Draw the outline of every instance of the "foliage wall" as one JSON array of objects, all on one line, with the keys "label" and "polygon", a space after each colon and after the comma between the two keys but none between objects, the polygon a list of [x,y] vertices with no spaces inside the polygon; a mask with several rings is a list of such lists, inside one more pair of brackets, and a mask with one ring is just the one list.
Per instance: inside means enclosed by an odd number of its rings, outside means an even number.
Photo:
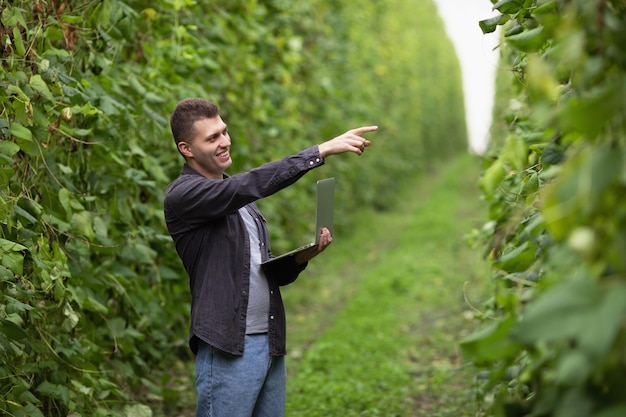
[{"label": "foliage wall", "polygon": [[[309,225],[292,214],[310,209],[311,184],[316,176],[338,176],[338,219],[348,219],[350,210],[366,205],[389,206],[380,200],[429,166],[467,148],[458,64],[431,2],[395,0],[368,2],[254,0],[212,1],[176,0],[0,0],[0,257],[0,414],[14,416],[143,415],[176,413],[181,391],[193,390],[187,381],[179,387],[171,368],[192,361],[187,346],[188,298],[187,280],[165,228],[162,213],[163,188],[178,174],[182,163],[168,129],[168,116],[179,98],[195,96],[217,101],[231,130],[236,172],[305,148],[359,125],[380,124],[371,152],[360,158],[352,155],[336,159],[304,181],[262,203],[266,216],[272,219],[275,250],[294,243]],[[337,225],[345,230],[349,220]]]},{"label": "foliage wall", "polygon": [[626,3],[616,0],[492,0],[500,15],[479,23],[486,33],[503,26],[502,62],[513,74],[510,100],[499,121],[509,126],[504,137],[494,139],[480,184],[490,204],[490,220],[481,234],[488,239],[488,256],[492,261],[496,290],[481,316],[487,326],[461,343],[466,357],[484,370],[479,374],[476,395],[480,408],[476,415],[521,416],[616,417],[626,415],[626,47]]}]

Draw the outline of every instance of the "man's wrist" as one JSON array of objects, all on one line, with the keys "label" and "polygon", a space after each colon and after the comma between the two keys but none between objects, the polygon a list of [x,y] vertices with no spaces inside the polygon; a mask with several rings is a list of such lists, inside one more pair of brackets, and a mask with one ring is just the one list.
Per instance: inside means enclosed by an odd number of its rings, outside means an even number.
[{"label": "man's wrist", "polygon": [[330,152],[326,143],[323,143],[318,145],[318,150],[322,158],[326,158],[328,156]]}]

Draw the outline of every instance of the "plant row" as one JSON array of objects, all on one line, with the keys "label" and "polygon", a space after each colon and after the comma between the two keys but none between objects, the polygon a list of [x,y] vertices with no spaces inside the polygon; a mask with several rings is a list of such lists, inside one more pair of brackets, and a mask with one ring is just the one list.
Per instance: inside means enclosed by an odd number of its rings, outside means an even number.
[{"label": "plant row", "polygon": [[[186,97],[202,97],[217,102],[233,136],[234,173],[309,147],[359,125],[380,124],[381,130],[369,158],[342,158],[264,203],[263,209],[273,226],[273,243],[277,251],[293,243],[310,225],[292,215],[308,210],[314,176],[338,176],[338,218],[350,219],[349,211],[363,205],[389,206],[378,197],[390,194],[406,178],[423,170],[429,160],[443,159],[466,148],[457,63],[420,38],[422,22],[386,7],[398,1],[336,5],[332,1],[290,2],[275,0],[197,1],[183,0],[0,0],[0,146],[0,414],[12,416],[64,416],[175,415],[189,386],[181,387],[171,367],[192,361],[186,342],[189,310],[188,281],[167,234],[162,215],[163,190],[178,174],[182,163],[169,132],[168,118],[177,101]],[[453,80],[441,91],[433,87],[442,69],[450,68]]]},{"label": "plant row", "polygon": [[496,290],[479,316],[486,323],[483,329],[461,343],[464,355],[482,370],[478,375],[475,395],[482,405],[477,415],[520,416],[583,416],[606,417],[626,415],[626,356],[626,158],[626,6],[623,1],[601,0],[492,0],[499,15],[479,23],[486,34],[502,27],[502,66],[508,68],[509,85],[501,84],[506,92],[496,113],[497,134],[485,161],[480,185],[490,206],[489,221],[477,235],[487,239],[486,254],[491,261]]}]

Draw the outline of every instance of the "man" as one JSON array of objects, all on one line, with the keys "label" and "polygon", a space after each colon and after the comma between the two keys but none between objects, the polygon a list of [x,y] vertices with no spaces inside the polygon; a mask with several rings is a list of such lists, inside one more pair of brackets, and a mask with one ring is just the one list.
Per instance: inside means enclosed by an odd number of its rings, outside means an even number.
[{"label": "man", "polygon": [[293,282],[311,259],[326,249],[333,239],[326,228],[321,231],[319,245],[299,254],[276,262],[264,272],[259,264],[271,257],[266,222],[257,207],[255,200],[269,196],[294,183],[307,172],[324,164],[324,158],[349,151],[361,155],[371,143],[360,135],[376,130],[376,126],[358,128],[296,154],[232,176],[225,173],[232,163],[230,137],[216,105],[202,99],[185,99],[178,103],[170,119],[171,128],[178,150],[186,160],[180,176],[168,186],[165,194],[164,209],[166,223],[190,280],[191,304],[190,347],[196,357],[197,417],[279,417],[284,415],[286,390],[285,354],[286,334],[285,314],[279,287]]}]

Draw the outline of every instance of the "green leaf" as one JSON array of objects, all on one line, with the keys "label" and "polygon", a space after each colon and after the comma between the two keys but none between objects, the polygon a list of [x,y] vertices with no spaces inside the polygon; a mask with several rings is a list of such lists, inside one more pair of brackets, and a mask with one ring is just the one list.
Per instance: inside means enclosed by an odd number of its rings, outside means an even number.
[{"label": "green leaf", "polygon": [[543,212],[546,223],[552,234],[559,239],[564,239],[582,220],[581,216],[603,206],[607,194],[611,193],[615,186],[619,183],[623,165],[623,155],[614,151],[610,146],[600,146],[595,148],[588,147],[582,151],[564,167],[556,181],[552,183],[543,190],[544,207]]},{"label": "green leaf", "polygon": [[498,9],[501,13],[510,14],[514,14],[518,12],[522,9],[523,0],[499,0],[493,7],[493,9]]},{"label": "green leaf", "polygon": [[129,84],[138,95],[142,96],[146,94],[147,90],[135,76],[130,76],[128,80]]},{"label": "green leaf", "polygon": [[152,417],[153,415],[152,410],[148,406],[141,404],[135,404],[137,405],[124,406],[124,417]]},{"label": "green leaf", "polygon": [[555,381],[561,384],[568,385],[579,385],[583,384],[590,374],[593,368],[589,358],[584,353],[579,350],[573,350],[564,354],[557,359],[557,362],[555,374]]},{"label": "green leaf", "polygon": [[479,26],[484,34],[491,33],[495,31],[498,25],[502,25],[509,21],[509,15],[501,15],[494,17],[479,21]]},{"label": "green leaf", "polygon": [[48,87],[46,83],[43,79],[40,74],[34,74],[31,78],[29,83],[31,87],[49,101],[54,102],[55,99]]},{"label": "green leaf", "polygon": [[72,128],[74,127],[66,126],[65,129],[69,135],[76,137],[86,137],[91,135],[92,133],[92,129]]},{"label": "green leaf", "polygon": [[544,148],[541,158],[542,163],[554,165],[559,164],[565,159],[565,154],[562,147],[555,145],[551,144]]},{"label": "green leaf", "polygon": [[161,104],[165,102],[166,100],[162,97],[152,92],[147,92],[144,97],[147,102],[151,104]]},{"label": "green leaf", "polygon": [[29,225],[29,226],[34,224],[37,223],[37,218],[36,218],[27,211],[21,207],[16,204],[17,205],[14,205],[13,209],[15,213],[22,222]]},{"label": "green leaf", "polygon": [[23,416],[34,417],[45,417],[43,413],[33,404],[29,403],[24,406],[25,415],[24,413]]},{"label": "green leaf", "polygon": [[2,265],[12,271],[12,273],[19,276],[23,275],[23,268],[24,258],[21,254],[15,253],[6,253],[2,255],[1,263]]},{"label": "green leaf", "polygon": [[27,247],[24,246],[16,242],[11,241],[6,239],[0,238],[0,247],[3,251],[12,252],[19,252],[27,250]]},{"label": "green leaf", "polygon": [[515,324],[515,320],[511,316],[502,320],[493,322],[486,327],[471,335],[461,341],[460,346],[462,354],[465,358],[474,362],[477,364],[486,363],[502,360],[513,357],[518,352],[520,348],[519,344],[510,337],[510,332]]},{"label": "green leaf", "polygon": [[[50,58],[53,57],[70,58],[71,55],[70,52],[64,49],[50,48],[45,50],[44,55]],[[55,29],[56,28],[48,27],[46,30],[46,37],[52,34],[52,37],[59,37],[60,39],[64,38],[62,32]]]},{"label": "green leaf", "polygon": [[528,91],[534,99],[543,99],[547,100],[551,103],[555,103],[559,97],[560,91],[560,86],[556,78],[556,71],[544,60],[536,56],[531,56],[528,60],[527,69]]},{"label": "green leaf", "polygon": [[518,171],[522,170],[526,167],[528,159],[528,147],[524,139],[515,135],[512,135],[507,138],[504,148],[501,152],[500,157],[505,164],[506,162],[509,166]]},{"label": "green leaf", "polygon": [[93,220],[93,227],[95,234],[100,242],[108,242],[108,225],[106,221],[100,217],[95,217]]},{"label": "green leaf", "polygon": [[27,212],[35,220],[31,223],[35,223],[40,216],[43,210],[42,206],[36,201],[31,198],[26,196],[23,196],[19,198],[15,208],[20,208]]},{"label": "green leaf", "polygon": [[15,26],[19,23],[25,28],[29,27],[28,26],[20,8],[16,7],[7,7],[3,9],[1,19],[3,25],[7,27]]},{"label": "green leaf", "polygon": [[570,340],[577,340],[582,351],[590,357],[596,359],[600,358],[607,353],[621,325],[626,309],[626,285],[617,286],[608,290],[601,290],[597,283],[587,279],[574,279],[551,288],[530,304],[523,316],[522,320],[514,327],[513,334],[515,339],[527,345],[533,345],[539,342],[561,342],[566,343]]},{"label": "green leaf", "polygon": [[72,214],[70,224],[75,231],[80,235],[84,236],[89,240],[93,240],[95,237],[95,233],[93,229],[92,214],[87,211],[82,211],[77,213]]},{"label": "green leaf", "polygon": [[7,89],[8,93],[12,95],[17,95],[17,98],[22,101],[26,103],[30,101],[30,98],[26,94],[19,86],[14,84],[10,84]]},{"label": "green leaf", "polygon": [[60,188],[58,192],[58,200],[65,212],[66,216],[66,218],[71,218],[73,212],[71,204],[71,195],[68,189],[66,188]]},{"label": "green leaf", "polygon": [[66,291],[66,289],[62,281],[63,280],[57,280],[54,285],[54,291],[53,289],[54,299],[58,301],[59,301],[63,299],[65,295]]},{"label": "green leaf", "polygon": [[142,105],[142,110],[154,121],[158,124],[163,127],[168,125],[168,123],[167,119],[162,116],[162,115],[155,111],[145,104]]},{"label": "green leaf", "polygon": [[85,299],[84,306],[85,309],[107,315],[109,312],[108,308],[97,300],[93,298],[90,297]]},{"label": "green leaf", "polygon": [[513,35],[519,34],[519,33],[523,32],[524,28],[522,25],[517,25],[507,30],[504,35],[505,37],[509,37]]},{"label": "green leaf", "polygon": [[479,181],[479,185],[485,194],[489,197],[493,196],[501,182],[506,176],[506,172],[503,161],[499,159],[492,163],[492,164],[485,172],[482,176]]},{"label": "green leaf", "polygon": [[7,140],[4,140],[0,141],[0,154],[5,155],[9,157],[13,157],[20,150],[19,146],[15,143]]},{"label": "green leaf", "polygon": [[64,404],[69,405],[70,400],[69,391],[67,386],[58,384],[53,384],[47,381],[43,381],[36,389],[36,391],[48,397],[57,399],[61,400]]},{"label": "green leaf", "polygon": [[14,276],[14,273],[8,268],[3,265],[0,265],[0,281],[6,281],[13,280]]},{"label": "green leaf", "polygon": [[[30,386],[25,380],[22,386],[22,384],[17,388],[15,393],[17,398],[22,404],[31,403],[24,407],[28,410],[28,406],[39,405],[41,404],[41,401],[29,390]],[[36,413],[29,413],[28,416],[37,415]]]},{"label": "green leaf", "polygon": [[78,24],[84,21],[82,16],[73,16],[65,14],[64,13],[61,17],[61,20],[68,23],[73,24]]},{"label": "green leaf", "polygon": [[570,129],[581,132],[593,137],[597,135],[601,130],[606,128],[610,121],[623,114],[626,109],[626,104],[624,98],[626,95],[626,79],[622,78],[614,81],[608,81],[600,87],[589,91],[583,96],[575,97],[568,101],[567,105],[560,115],[560,121],[565,129]]},{"label": "green leaf", "polygon": [[541,26],[535,27],[537,28],[530,29],[518,34],[507,37],[506,42],[513,48],[523,52],[535,52],[542,48],[546,42],[547,39],[544,32],[544,28]]},{"label": "green leaf", "polygon": [[533,15],[546,15],[558,13],[558,6],[556,0],[546,0],[542,1],[538,1],[537,8],[533,11]]},{"label": "green leaf", "polygon": [[531,242],[527,241],[521,244],[510,251],[506,252],[493,262],[493,265],[497,268],[501,269],[509,273],[520,272],[529,268],[535,262],[537,248],[535,244],[531,244]]},{"label": "green leaf", "polygon": [[[17,324],[22,324],[23,320],[19,313],[24,313],[30,311],[34,309],[34,307],[15,298],[8,295],[4,295],[6,310],[7,313],[11,314],[15,314],[13,322]],[[13,318],[8,316],[6,317]]]},{"label": "green leaf", "polygon": [[20,29],[17,26],[13,28],[13,40],[18,56],[23,57],[25,56],[26,52],[25,46],[22,38]]},{"label": "green leaf", "polygon": [[520,195],[524,196],[528,196],[537,193],[539,186],[539,177],[538,172],[532,171],[525,177],[520,191]]},{"label": "green leaf", "polygon": [[70,231],[71,227],[69,223],[53,215],[46,215],[46,220],[56,227],[60,233],[65,233]]},{"label": "green leaf", "polygon": [[133,263],[152,265],[157,256],[157,252],[145,244],[138,242],[133,242],[133,244],[125,245],[120,254],[123,258]]},{"label": "green leaf", "polygon": [[16,341],[21,341],[28,338],[28,333],[20,326],[10,321],[0,317],[0,333],[4,334],[8,339]]},{"label": "green leaf", "polygon": [[11,125],[11,132],[15,137],[28,141],[32,141],[32,132],[27,128],[22,125],[22,124],[16,122]]},{"label": "green leaf", "polygon": [[68,302],[63,309],[63,314],[66,319],[62,326],[66,331],[70,331],[72,329],[76,327],[80,320],[80,316],[74,311]]}]

